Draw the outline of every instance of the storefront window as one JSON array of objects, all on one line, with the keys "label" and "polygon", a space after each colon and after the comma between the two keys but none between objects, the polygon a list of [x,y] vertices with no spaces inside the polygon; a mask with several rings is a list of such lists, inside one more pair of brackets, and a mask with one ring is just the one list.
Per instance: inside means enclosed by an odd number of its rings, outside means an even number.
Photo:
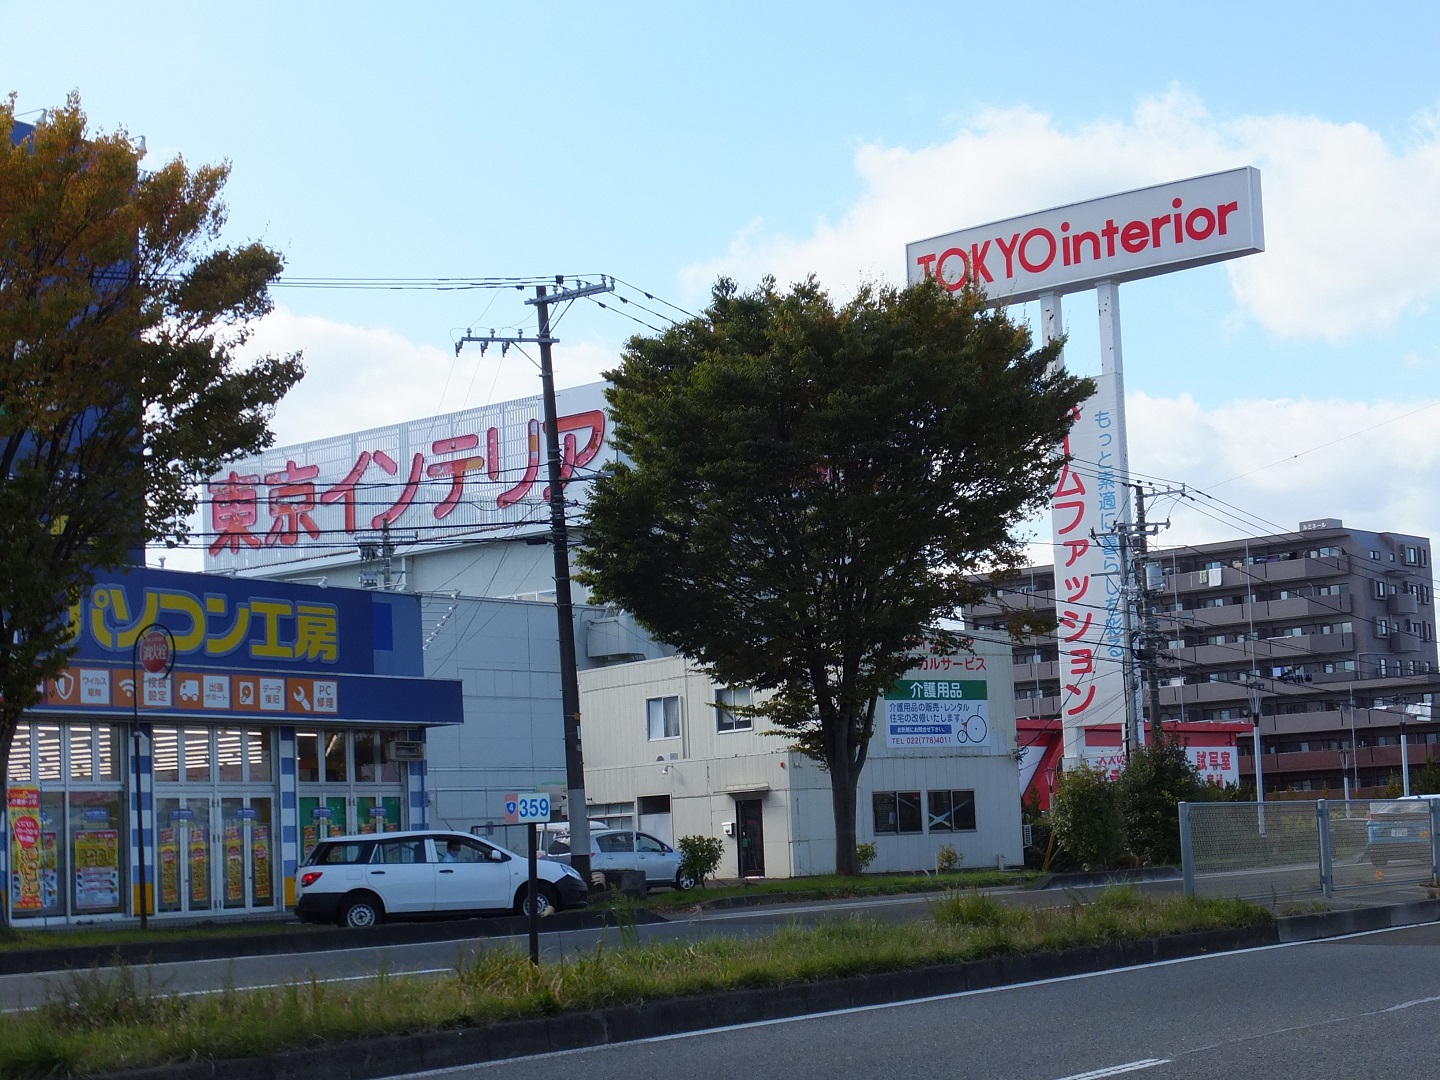
[{"label": "storefront window", "polygon": [[383,767],[383,748],[378,731],[362,731],[354,733],[356,780],[363,783],[380,781]]},{"label": "storefront window", "polygon": [[249,770],[249,780],[253,782],[268,782],[273,780],[273,760],[272,739],[270,731],[249,731],[247,735],[247,747]]},{"label": "storefront window", "polygon": [[185,778],[187,782],[209,782],[211,774],[211,753],[209,731],[205,729],[185,729],[184,737]]},{"label": "storefront window", "polygon": [[176,782],[180,779],[179,770],[179,733],[176,728],[157,727],[153,729],[152,743],[153,749],[153,777],[156,782]]},{"label": "storefront window", "polygon": [[100,724],[97,728],[98,764],[96,779],[101,781],[118,782],[121,777],[122,766],[125,761],[125,752],[122,733],[119,728]]},{"label": "storefront window", "polygon": [[216,762],[218,770],[218,778],[221,783],[236,783],[244,781],[244,732],[237,730],[221,730],[217,733],[216,752]]},{"label": "storefront window", "polygon": [[38,778],[42,783],[63,781],[61,729],[56,725],[34,725],[35,739],[37,750]]},{"label": "storefront window", "polygon": [[296,733],[297,780],[303,783],[308,782],[312,783],[320,781],[320,733],[313,731],[300,731]]},{"label": "storefront window", "polygon": [[324,733],[325,745],[325,782],[344,782],[348,780],[346,733],[342,731],[329,731]]},{"label": "storefront window", "polygon": [[88,726],[71,726],[70,731],[70,779],[85,781],[95,779],[94,740],[94,730]]},{"label": "storefront window", "polygon": [[8,767],[8,780],[12,783],[29,783],[32,779],[32,745],[30,724],[23,723],[18,726],[13,738]]},{"label": "storefront window", "polygon": [[77,913],[88,914],[119,912],[122,908],[125,859],[121,859],[121,799],[118,792],[71,792],[69,799],[69,832],[74,871],[71,880],[73,910]]}]

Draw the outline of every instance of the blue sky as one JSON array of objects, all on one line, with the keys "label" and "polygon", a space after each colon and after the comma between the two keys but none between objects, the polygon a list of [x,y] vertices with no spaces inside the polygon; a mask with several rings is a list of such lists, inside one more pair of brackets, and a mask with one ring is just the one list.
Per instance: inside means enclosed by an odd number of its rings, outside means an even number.
[{"label": "blue sky", "polygon": [[[277,246],[296,275],[519,275],[605,271],[690,309],[704,303],[706,284],[723,271],[750,285],[768,271],[787,281],[812,270],[841,297],[865,277],[901,280],[905,242],[1028,210],[1247,163],[1263,174],[1268,251],[1249,259],[1128,285],[1121,290],[1133,469],[1206,487],[1258,469],[1214,490],[1246,512],[1287,528],[1303,517],[1343,516],[1350,525],[1438,534],[1436,421],[1440,272],[1440,5],[1397,2],[1366,16],[1337,4],[908,5],[810,4],[645,5],[51,4],[3,2],[0,11],[9,40],[0,92],[16,90],[21,117],[78,89],[94,126],[145,135],[152,156],[233,162],[228,236]],[[304,348],[312,373],[276,418],[285,443],[530,393],[535,383],[522,358],[452,354],[456,328],[519,324],[531,315],[514,294],[277,291],[280,308],[257,337],[262,348]],[[583,302],[564,318],[557,361],[562,384],[593,380],[637,325]],[[1088,372],[1097,364],[1092,298],[1066,300],[1071,365]],[[1180,509],[1165,543],[1227,538],[1235,528]]]}]

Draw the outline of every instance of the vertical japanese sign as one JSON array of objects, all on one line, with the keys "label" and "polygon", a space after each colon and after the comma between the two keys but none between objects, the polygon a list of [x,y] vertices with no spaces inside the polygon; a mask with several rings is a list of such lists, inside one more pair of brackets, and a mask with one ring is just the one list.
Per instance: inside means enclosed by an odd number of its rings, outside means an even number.
[{"label": "vertical japanese sign", "polygon": [[18,785],[8,788],[8,806],[11,846],[11,909],[18,912],[40,911],[45,907],[42,886],[42,848],[39,786]]},{"label": "vertical japanese sign", "polygon": [[270,852],[270,830],[268,825],[256,824],[252,830],[251,842],[252,858],[253,890],[254,902],[258,904],[270,903],[271,898],[271,880],[272,876]]},{"label": "vertical japanese sign", "polygon": [[171,909],[179,906],[179,853],[180,847],[177,828],[171,827],[159,830],[159,868],[161,903],[162,908]]},{"label": "vertical japanese sign", "polygon": [[244,902],[244,855],[242,829],[238,824],[226,824],[224,837],[225,861],[225,900],[227,904],[239,904]]},{"label": "vertical japanese sign", "polygon": [[1124,719],[1124,638],[1121,609],[1123,576],[1115,524],[1125,505],[1123,479],[1116,476],[1117,465],[1123,467],[1117,442],[1113,383],[1102,376],[1096,393],[1079,407],[1074,425],[1061,450],[1071,459],[1061,470],[1052,497],[1055,562],[1055,584],[1062,722],[1066,730]]},{"label": "vertical japanese sign", "polygon": [[208,830],[202,825],[191,825],[188,849],[190,880],[190,900],[193,907],[207,907],[210,903],[209,882],[209,857]]}]

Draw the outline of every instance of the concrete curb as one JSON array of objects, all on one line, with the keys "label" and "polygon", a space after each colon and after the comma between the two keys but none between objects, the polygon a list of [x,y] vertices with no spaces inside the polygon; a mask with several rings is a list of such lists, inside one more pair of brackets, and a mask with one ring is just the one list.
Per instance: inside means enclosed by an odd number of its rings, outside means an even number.
[{"label": "concrete curb", "polygon": [[[269,956],[343,949],[466,940],[526,934],[529,923],[521,916],[509,916],[428,922],[390,923],[364,930],[321,928],[286,933],[226,936],[113,944],[106,946],[68,946],[0,952],[0,975],[33,973],[110,966],[116,964],[169,963],[251,956]],[[592,908],[559,912],[541,921],[541,933],[590,929],[617,925],[612,913]],[[635,909],[634,922],[648,924],[668,921],[647,909]]]},{"label": "concrete curb", "polygon": [[1280,941],[1290,943],[1440,921],[1440,900],[1426,900],[1400,904],[1285,917],[1276,920]]}]

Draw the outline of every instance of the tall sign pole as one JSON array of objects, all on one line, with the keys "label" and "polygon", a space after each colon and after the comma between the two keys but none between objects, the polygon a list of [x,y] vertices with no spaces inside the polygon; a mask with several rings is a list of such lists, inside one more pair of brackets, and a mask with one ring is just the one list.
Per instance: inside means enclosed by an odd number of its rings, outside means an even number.
[{"label": "tall sign pole", "polygon": [[931,278],[948,291],[979,288],[994,306],[1041,301],[1041,336],[1047,343],[1062,335],[1061,298],[1064,293],[1096,290],[1102,365],[1095,395],[1081,405],[1061,452],[1066,459],[1051,495],[1060,692],[1065,764],[1072,765],[1083,759],[1085,729],[1098,724],[1123,722],[1134,731],[1133,647],[1128,628],[1134,594],[1120,542],[1131,521],[1118,288],[1121,283],[1264,251],[1259,170],[1244,167],[1046,210],[917,241],[906,247],[907,278],[911,283]]},{"label": "tall sign pole", "polygon": [[536,296],[525,303],[537,308],[538,330],[536,337],[465,334],[456,345],[457,354],[467,341],[482,344],[482,354],[487,344],[498,343],[505,349],[511,344],[531,342],[539,345],[549,487],[550,531],[554,569],[565,748],[567,799],[572,851],[571,865],[586,883],[590,883],[590,834],[586,804],[581,723],[568,546],[564,473],[561,453],[551,351],[550,305],[614,290],[613,281],[563,288],[564,278],[556,276],[557,291],[550,294],[546,286],[536,286]]}]

